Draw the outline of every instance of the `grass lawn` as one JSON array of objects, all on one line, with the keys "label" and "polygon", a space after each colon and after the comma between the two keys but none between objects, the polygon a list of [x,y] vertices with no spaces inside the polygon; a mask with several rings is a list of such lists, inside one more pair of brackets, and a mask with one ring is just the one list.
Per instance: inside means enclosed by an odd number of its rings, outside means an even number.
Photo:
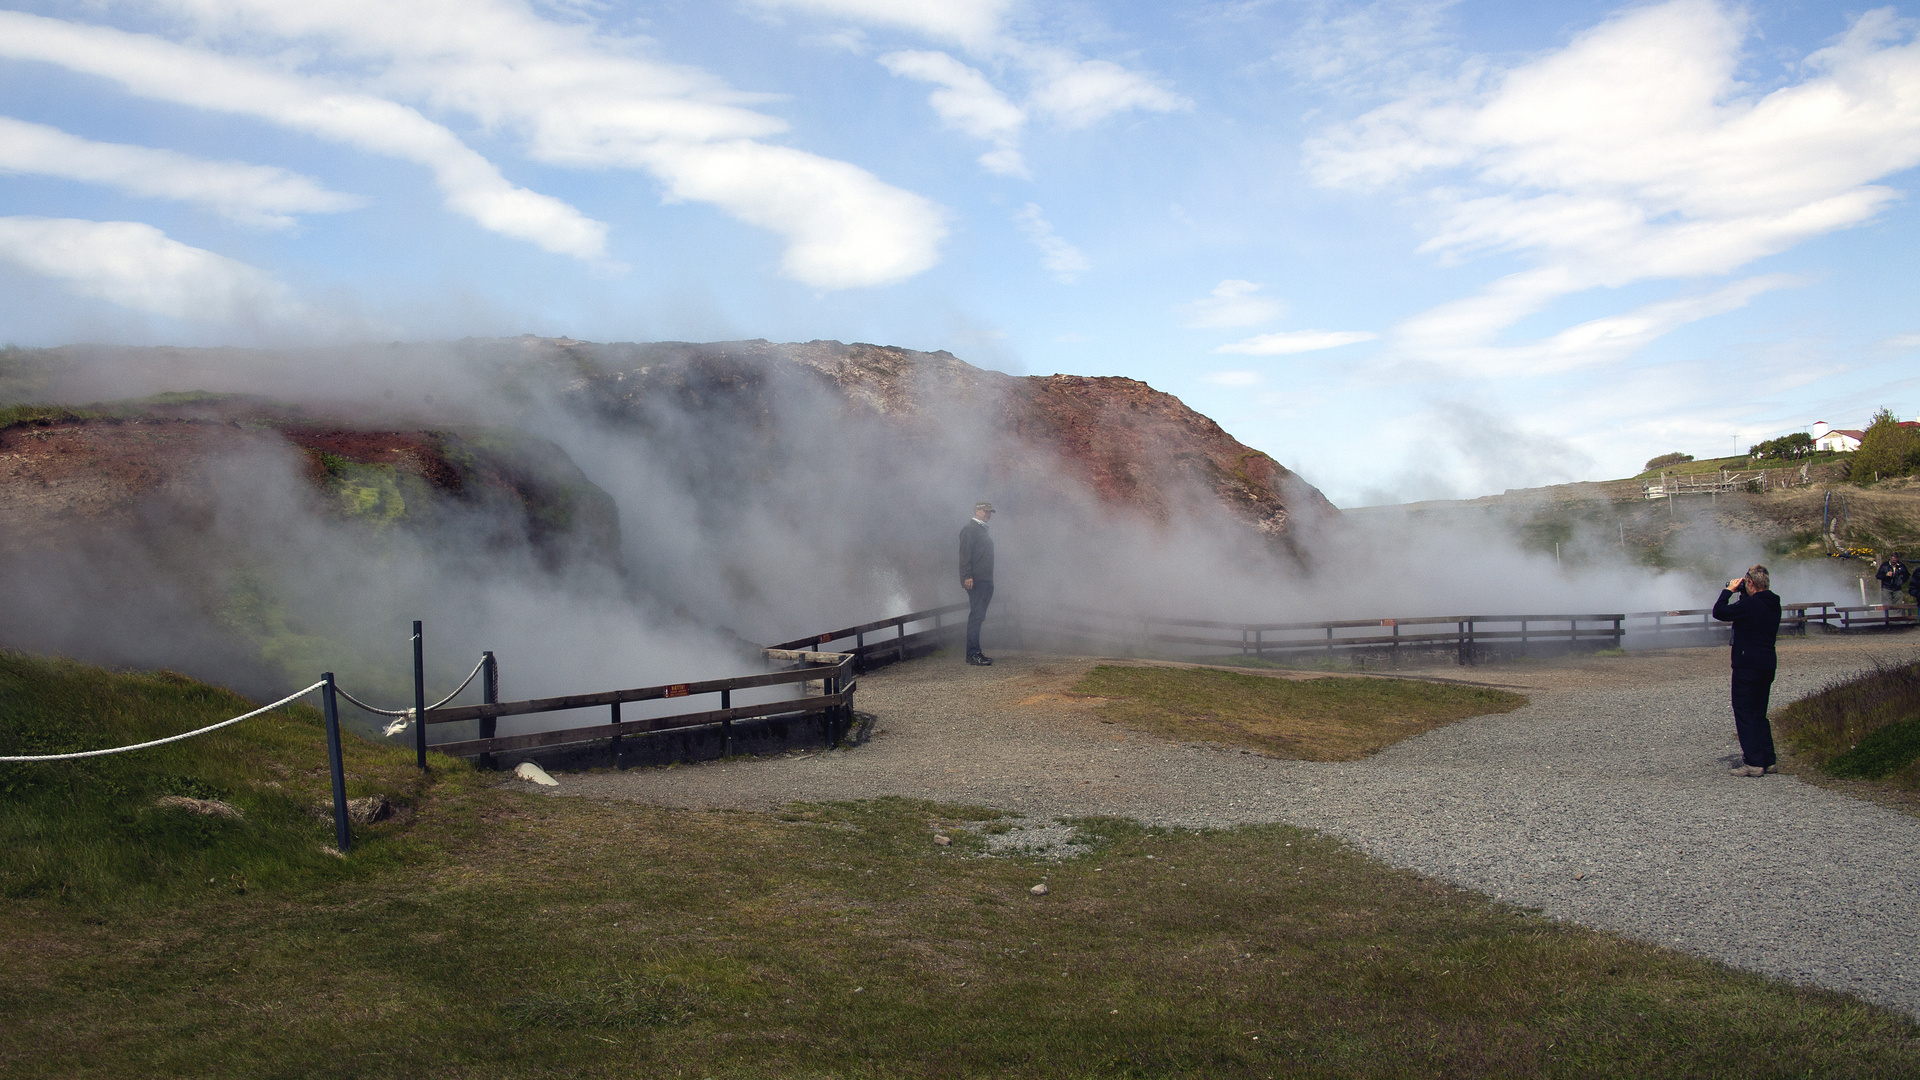
[{"label": "grass lawn", "polygon": [[[326,821],[272,816],[276,799],[306,802],[319,740],[313,718],[298,712],[240,725],[219,751],[190,751],[156,769],[153,787],[129,754],[118,800],[89,801],[86,777],[14,788],[1,795],[0,898],[0,1075],[79,1077],[869,1077],[1661,1076],[1914,1075],[1920,1072],[1920,1025],[1838,994],[1792,988],[1683,955],[1565,926],[1376,864],[1336,843],[1281,826],[1176,834],[1103,819],[1080,822],[1091,852],[1057,864],[980,856],[997,811],[899,800],[795,807],[777,815],[675,811],[506,790],[443,758],[428,781],[410,780],[407,753],[360,744],[351,752],[356,783],[404,802],[402,818],[358,831],[351,858],[325,856]],[[233,715],[224,694],[180,681],[112,676],[9,656],[0,685],[0,735],[17,735],[49,717],[40,704],[127,693],[177,721]],[[160,827],[115,828],[116,813],[140,822],[151,792],[213,770],[244,817],[185,840]],[[21,872],[18,837],[61,816],[66,837],[92,853],[75,864]],[[99,858],[141,866],[137,886],[86,867]]]},{"label": "grass lawn", "polygon": [[1511,711],[1528,703],[1524,696],[1496,689],[1398,679],[1335,677],[1292,679],[1197,668],[1102,666],[1094,668],[1072,691],[1110,699],[1097,710],[1103,718],[1177,741],[1211,741],[1254,748],[1279,757],[1319,761],[1357,760],[1407,737],[1469,717]]}]

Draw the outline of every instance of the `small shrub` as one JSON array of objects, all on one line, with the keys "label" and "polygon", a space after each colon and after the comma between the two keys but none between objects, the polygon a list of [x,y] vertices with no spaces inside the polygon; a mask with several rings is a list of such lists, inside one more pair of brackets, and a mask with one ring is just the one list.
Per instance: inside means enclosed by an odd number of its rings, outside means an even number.
[{"label": "small shrub", "polygon": [[1693,455],[1676,452],[1672,452],[1654,457],[1646,462],[1643,471],[1649,471],[1693,461]]}]

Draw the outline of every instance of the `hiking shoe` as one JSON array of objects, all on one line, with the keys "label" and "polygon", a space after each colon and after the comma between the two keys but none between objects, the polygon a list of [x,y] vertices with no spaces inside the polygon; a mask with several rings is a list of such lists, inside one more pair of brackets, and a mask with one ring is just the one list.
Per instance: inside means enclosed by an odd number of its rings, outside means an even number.
[{"label": "hiking shoe", "polygon": [[1758,766],[1752,766],[1744,764],[1731,770],[1731,776],[1748,777],[1758,777],[1765,775],[1765,768]]},{"label": "hiking shoe", "polygon": [[966,662],[971,665],[978,666],[991,666],[993,663],[992,659],[982,654],[976,654],[967,657]]}]

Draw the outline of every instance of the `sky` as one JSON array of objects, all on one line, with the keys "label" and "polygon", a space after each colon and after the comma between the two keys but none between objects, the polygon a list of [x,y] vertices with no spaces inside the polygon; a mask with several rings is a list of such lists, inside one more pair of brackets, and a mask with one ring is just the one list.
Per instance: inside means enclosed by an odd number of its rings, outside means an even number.
[{"label": "sky", "polygon": [[1324,0],[1049,4],[1002,0],[546,0],[160,0],[0,3],[0,341],[280,346],[532,334],[599,341],[835,338],[939,351],[1012,374],[1126,375],[1178,396],[1348,506],[1489,494],[1516,487],[1627,475],[1667,450],[1717,457],[1814,423],[1861,428],[1878,407],[1920,417],[1920,6],[1682,0],[1646,5]]}]

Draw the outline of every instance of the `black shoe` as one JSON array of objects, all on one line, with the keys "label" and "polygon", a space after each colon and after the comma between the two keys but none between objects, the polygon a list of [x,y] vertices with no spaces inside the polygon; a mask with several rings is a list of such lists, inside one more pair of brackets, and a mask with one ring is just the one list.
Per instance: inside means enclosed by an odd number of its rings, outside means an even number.
[{"label": "black shoe", "polygon": [[980,666],[991,666],[993,663],[992,659],[982,654],[975,654],[967,656],[966,661],[969,665]]}]

